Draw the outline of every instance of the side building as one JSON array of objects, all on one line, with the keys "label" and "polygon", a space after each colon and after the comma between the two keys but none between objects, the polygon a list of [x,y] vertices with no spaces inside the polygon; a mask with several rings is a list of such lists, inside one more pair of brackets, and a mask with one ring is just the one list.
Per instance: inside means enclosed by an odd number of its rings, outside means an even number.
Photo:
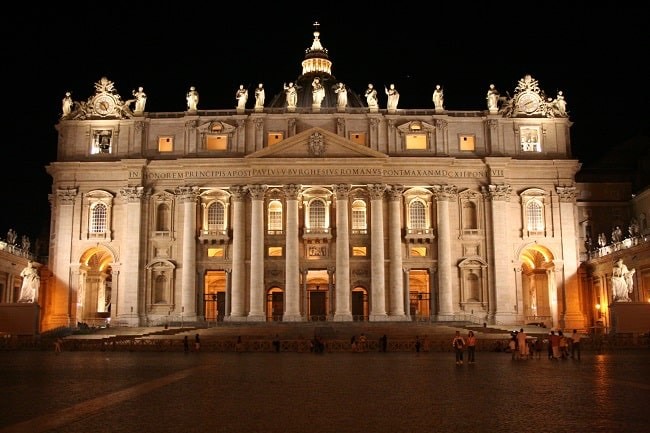
[{"label": "side building", "polygon": [[54,277],[41,297],[44,329],[106,319],[125,325],[156,325],[179,319],[188,322],[235,321],[469,321],[492,324],[519,324],[544,321],[549,327],[587,328],[593,313],[581,294],[578,273],[581,250],[575,177],[581,164],[570,156],[570,121],[559,97],[548,98],[532,75],[525,75],[514,87],[511,98],[495,97],[483,111],[453,111],[445,109],[441,93],[434,108],[402,109],[393,98],[389,110],[374,104],[370,87],[362,98],[335,78],[318,29],[301,63],[301,75],[283,92],[259,106],[240,100],[237,107],[221,110],[203,110],[195,87],[188,94],[187,112],[145,112],[143,101],[122,100],[113,82],[102,76],[88,100],[69,103],[56,127],[59,136],[57,160],[46,167],[53,180],[49,268]]}]

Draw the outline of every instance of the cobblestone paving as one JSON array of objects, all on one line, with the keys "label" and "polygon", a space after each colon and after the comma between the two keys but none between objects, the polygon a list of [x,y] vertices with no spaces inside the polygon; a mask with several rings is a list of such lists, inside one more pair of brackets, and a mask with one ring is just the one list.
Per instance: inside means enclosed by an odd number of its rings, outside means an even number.
[{"label": "cobblestone paving", "polygon": [[646,432],[650,421],[647,400],[650,390],[650,349],[634,349],[599,353],[591,351],[583,352],[581,360],[513,360],[507,353],[477,352],[477,364],[456,366],[453,353],[436,352],[422,353],[283,353],[227,353],[76,352],[12,351],[0,352],[0,388],[3,392],[3,403],[0,407],[0,433],[17,432],[98,433],[145,432],[262,432],[266,433],[319,432],[536,432]]}]

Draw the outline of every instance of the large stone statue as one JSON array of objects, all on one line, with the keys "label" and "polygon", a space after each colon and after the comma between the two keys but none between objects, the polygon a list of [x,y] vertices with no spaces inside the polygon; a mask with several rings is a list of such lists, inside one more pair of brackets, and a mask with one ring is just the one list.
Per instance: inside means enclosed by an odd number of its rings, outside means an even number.
[{"label": "large stone statue", "polygon": [[320,80],[320,77],[314,77],[312,84],[312,105],[315,107],[320,107],[325,96],[325,89]]},{"label": "large stone statue", "polygon": [[19,303],[24,302],[28,302],[33,303],[37,301],[38,291],[40,284],[40,277],[36,268],[33,267],[32,261],[29,261],[26,267],[21,271],[20,275],[23,279],[20,294],[18,301]]},{"label": "large stone statue", "polygon": [[263,83],[259,83],[257,88],[255,90],[255,96],[256,100],[255,103],[255,107],[256,111],[260,111],[263,109],[265,101],[265,91],[263,85]]},{"label": "large stone statue", "polygon": [[444,110],[444,93],[442,88],[440,85],[436,85],[436,87],[433,93],[432,99],[434,104],[434,107],[436,111],[440,111]]},{"label": "large stone statue", "polygon": [[399,99],[399,93],[396,89],[394,84],[390,84],[390,88],[385,88],[385,92],[387,96],[387,109],[391,111],[393,111],[397,109],[397,107]]},{"label": "large stone statue", "polygon": [[70,115],[72,111],[73,105],[73,101],[71,97],[71,92],[66,92],[64,97],[62,101],[62,117],[66,117]]},{"label": "large stone statue", "polygon": [[635,273],[635,269],[629,270],[623,262],[623,258],[619,258],[613,266],[611,282],[612,282],[612,293],[614,302],[630,302],[631,300],[629,296],[633,289],[633,276]]},{"label": "large stone statue", "polygon": [[240,84],[239,88],[236,93],[237,107],[235,107],[239,110],[244,110],[248,99],[248,89],[245,88],[243,84]]},{"label": "large stone statue", "polygon": [[188,111],[197,111],[199,99],[199,95],[198,92],[194,86],[191,86],[189,91],[186,96],[187,104]]},{"label": "large stone statue", "polygon": [[377,109],[378,107],[378,102],[377,93],[375,89],[374,88],[373,84],[368,84],[368,87],[365,92],[365,95],[368,107],[372,109]]},{"label": "large stone statue", "polygon": [[498,112],[498,103],[500,95],[494,84],[490,84],[487,93],[486,100],[487,98],[487,107],[490,113],[494,113]]},{"label": "large stone statue", "polygon": [[347,106],[348,102],[347,90],[345,84],[340,82],[334,86],[334,91],[337,95],[337,109],[340,111],[344,111]]},{"label": "large stone statue", "polygon": [[139,87],[137,91],[135,90],[134,89],[132,93],[135,98],[135,103],[134,112],[139,113],[143,113],[145,109],[146,100],[147,98],[146,94],[143,90],[143,87]]},{"label": "large stone statue", "polygon": [[297,105],[297,89],[293,82],[290,82],[288,85],[284,83],[284,91],[285,91],[287,107],[290,109],[295,109]]}]

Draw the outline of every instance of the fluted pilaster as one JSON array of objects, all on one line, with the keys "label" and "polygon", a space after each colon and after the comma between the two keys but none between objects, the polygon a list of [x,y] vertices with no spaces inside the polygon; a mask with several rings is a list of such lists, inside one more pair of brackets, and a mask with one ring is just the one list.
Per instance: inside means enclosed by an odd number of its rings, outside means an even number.
[{"label": "fluted pilaster", "polygon": [[249,319],[262,321],[265,319],[264,314],[265,287],[264,286],[264,216],[263,212],[264,194],[268,187],[265,185],[249,185],[248,190],[251,196],[252,200],[251,237],[251,259],[250,292],[250,304]]},{"label": "fluted pilaster", "polygon": [[283,321],[302,321],[300,309],[299,260],[299,234],[298,230],[299,226],[298,213],[298,199],[301,189],[301,185],[286,185],[283,190],[286,198],[287,208],[286,233],[286,253],[285,272],[286,290],[285,297],[286,303]]},{"label": "fluted pilaster", "polygon": [[233,211],[233,247],[232,270],[231,305],[230,320],[235,321],[241,321],[246,314],[245,307],[245,235],[245,207],[244,202],[246,198],[246,189],[242,186],[234,186],[229,189],[232,195]]},{"label": "fluted pilaster", "polygon": [[334,316],[334,321],[351,321],[352,317],[350,305],[350,291],[349,234],[348,205],[349,194],[351,188],[349,184],[339,184],[332,186],[336,196],[336,223],[337,227],[336,246],[336,309]]},{"label": "fluted pilaster", "polygon": [[369,184],[367,187],[369,192],[371,203],[371,295],[371,301],[370,320],[385,320],[386,316],[385,283],[385,263],[383,212],[383,203],[384,193],[387,187],[385,184]]}]

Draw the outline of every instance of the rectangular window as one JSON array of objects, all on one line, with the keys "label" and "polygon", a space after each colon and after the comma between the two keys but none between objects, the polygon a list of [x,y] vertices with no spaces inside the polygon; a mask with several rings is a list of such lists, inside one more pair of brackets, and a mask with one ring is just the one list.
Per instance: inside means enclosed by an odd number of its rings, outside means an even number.
[{"label": "rectangular window", "polygon": [[215,151],[223,151],[227,150],[228,146],[228,135],[215,135],[211,134],[206,136],[206,150]]},{"label": "rectangular window", "polygon": [[283,253],[283,248],[281,247],[269,247],[268,250],[268,256],[271,257],[282,257]]},{"label": "rectangular window", "polygon": [[357,144],[364,145],[365,147],[366,143],[366,134],[362,132],[353,132],[349,134],[349,140]]},{"label": "rectangular window", "polygon": [[223,257],[224,255],[224,249],[222,248],[208,248],[208,257]]},{"label": "rectangular window", "polygon": [[541,128],[538,126],[520,126],[520,136],[521,150],[524,152],[541,152]]},{"label": "rectangular window", "polygon": [[352,255],[355,256],[364,256],[364,258],[367,254],[367,249],[366,247],[356,246],[354,247],[352,247]]},{"label": "rectangular window", "polygon": [[413,257],[426,257],[427,255],[427,248],[425,247],[411,247],[410,250],[410,256]]},{"label": "rectangular window", "polygon": [[427,143],[427,134],[406,134],[406,150],[425,150],[428,148]]},{"label": "rectangular window", "polygon": [[169,136],[162,136],[158,138],[158,151],[161,152],[172,152],[173,150],[173,137]]},{"label": "rectangular window", "polygon": [[93,154],[108,154],[112,153],[112,145],[113,131],[111,130],[101,129],[103,130],[93,130],[92,137],[92,141],[90,153]]},{"label": "rectangular window", "polygon": [[475,136],[471,135],[460,135],[459,138],[459,150],[462,151],[475,151]]},{"label": "rectangular window", "polygon": [[270,146],[275,144],[283,140],[285,135],[281,132],[269,132],[267,136],[267,146]]}]

